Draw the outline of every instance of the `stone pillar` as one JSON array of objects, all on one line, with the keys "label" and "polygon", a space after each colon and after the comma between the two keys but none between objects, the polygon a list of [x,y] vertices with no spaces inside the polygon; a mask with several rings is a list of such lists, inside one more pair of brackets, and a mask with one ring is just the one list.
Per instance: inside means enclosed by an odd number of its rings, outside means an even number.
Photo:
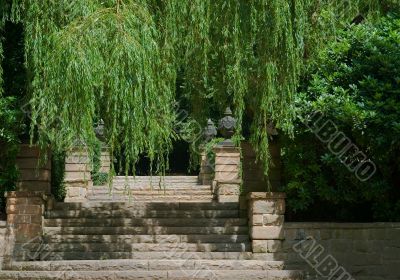
[{"label": "stone pillar", "polygon": [[212,164],[210,159],[205,151],[202,151],[201,154],[200,171],[199,176],[199,180],[200,184],[205,185],[211,185],[213,180],[214,172],[214,167]]},{"label": "stone pillar", "polygon": [[[250,192],[260,192],[271,191],[273,192],[279,190],[281,185],[281,164],[280,147],[278,139],[275,136],[274,140],[270,140],[269,145],[269,152],[271,157],[269,166],[268,177],[264,173],[264,168],[261,162],[257,160],[257,156],[255,151],[253,147],[250,143],[246,141],[242,141],[241,143],[243,162],[243,167],[242,165],[243,173],[243,193],[246,194]],[[270,186],[270,189],[267,187]]]},{"label": "stone pillar", "polygon": [[252,241],[252,247],[253,253],[275,253],[281,250],[282,244],[282,240],[284,239],[283,228],[285,208],[285,194],[283,193],[255,192],[247,193],[247,198],[249,205],[248,209],[250,232],[250,237]]},{"label": "stone pillar", "polygon": [[109,173],[110,171],[112,162],[111,161],[111,156],[109,147],[103,145],[101,149],[101,154],[100,159],[101,163],[100,170],[98,170],[102,173]]},{"label": "stone pillar", "polygon": [[215,172],[213,184],[213,190],[214,194],[217,198],[218,202],[239,202],[240,190],[241,179],[240,178],[240,152],[237,147],[229,146],[218,146],[213,149],[215,153]]},{"label": "stone pillar", "polygon": [[7,214],[7,247],[5,257],[6,262],[9,262],[14,259],[19,260],[35,260],[40,258],[36,253],[36,248],[41,246],[43,231],[43,221],[46,201],[48,197],[42,192],[22,191],[6,192],[7,204],[6,210]]},{"label": "stone pillar", "polygon": [[87,151],[79,148],[75,148],[67,152],[65,162],[65,175],[64,180],[66,192],[65,202],[81,202],[86,200],[88,187],[92,186],[91,173],[90,174],[91,169],[90,160]]},{"label": "stone pillar", "polygon": [[[19,152],[16,159],[16,164],[19,168],[20,176],[17,182],[17,191],[40,191],[50,195],[51,185],[51,162],[50,158],[51,156],[49,151],[42,152],[37,146],[31,146],[27,144],[21,144]],[[40,159],[46,162],[39,162]],[[44,152],[47,155],[43,155]]]}]

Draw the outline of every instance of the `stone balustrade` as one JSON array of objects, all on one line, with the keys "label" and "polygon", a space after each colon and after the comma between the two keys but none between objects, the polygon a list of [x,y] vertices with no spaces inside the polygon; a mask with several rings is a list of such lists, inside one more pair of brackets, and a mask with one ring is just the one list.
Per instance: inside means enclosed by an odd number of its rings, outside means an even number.
[{"label": "stone balustrade", "polygon": [[67,152],[65,163],[65,175],[64,180],[66,192],[65,202],[78,202],[85,201],[87,196],[87,191],[88,187],[92,184],[91,173],[91,168],[90,159],[88,153],[83,149],[75,148]]},{"label": "stone balustrade", "polygon": [[214,166],[210,158],[205,151],[202,151],[200,155],[200,166],[199,179],[199,183],[203,185],[211,185],[214,177]]},{"label": "stone balustrade", "polygon": [[20,172],[20,176],[17,185],[17,190],[22,191],[40,191],[48,194],[50,193],[51,179],[51,156],[49,150],[45,151],[40,150],[40,148],[36,146],[31,146],[28,144],[22,144],[16,159],[16,164],[18,167]]},{"label": "stone balustrade", "polygon": [[9,240],[4,258],[8,260],[14,259],[31,260],[35,257],[24,254],[24,246],[40,246],[41,240],[43,233],[43,225],[44,213],[46,204],[50,197],[41,192],[25,191],[6,192],[7,204],[6,210],[7,214],[7,232]]},{"label": "stone balustrade", "polygon": [[248,213],[250,232],[250,238],[252,241],[252,245],[253,253],[275,253],[281,250],[282,246],[282,241],[284,238],[283,230],[285,207],[285,194],[283,193],[255,192],[247,193],[248,209]]},{"label": "stone balustrade", "polygon": [[215,156],[215,163],[214,180],[212,184],[214,194],[219,202],[239,202],[241,181],[240,176],[240,152],[239,148],[230,146],[218,146],[213,149]]}]

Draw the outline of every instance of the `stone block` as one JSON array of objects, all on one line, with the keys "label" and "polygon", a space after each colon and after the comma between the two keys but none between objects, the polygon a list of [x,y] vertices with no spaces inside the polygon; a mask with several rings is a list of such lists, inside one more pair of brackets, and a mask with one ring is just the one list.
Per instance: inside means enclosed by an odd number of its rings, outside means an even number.
[{"label": "stone block", "polygon": [[278,240],[254,240],[253,239],[252,244],[253,253],[275,253],[279,251],[282,251],[282,241]]},{"label": "stone block", "polygon": [[[7,222],[9,225],[18,224],[28,224],[32,223],[31,220],[32,217],[35,217],[31,215],[26,215],[12,214],[8,214],[7,217]],[[36,221],[36,223],[38,223],[37,220],[39,220],[38,218]]]},{"label": "stone block", "polygon": [[236,195],[236,196],[240,195],[240,185],[236,184],[229,184],[219,183],[217,187],[217,193],[220,195]]},{"label": "stone block", "polygon": [[26,204],[18,205],[9,204],[11,205],[7,205],[6,212],[7,210],[7,214],[26,214],[41,215],[43,211],[43,209],[41,205],[30,205]]},{"label": "stone block", "polygon": [[216,157],[239,157],[239,159],[241,155],[240,154],[239,148],[235,147],[217,146],[213,148],[213,150],[216,155]]},{"label": "stone block", "polygon": [[42,226],[38,224],[16,224],[15,226],[14,224],[15,234],[16,232],[15,241],[18,243],[24,243],[29,241],[37,237],[42,235]]},{"label": "stone block", "polygon": [[215,165],[215,172],[227,172],[238,173],[240,170],[239,166],[237,165]]},{"label": "stone block", "polygon": [[251,239],[256,240],[267,240],[271,239],[276,240],[280,240],[284,239],[284,232],[282,227],[280,226],[267,226],[269,227],[263,226],[251,226],[250,229],[250,235]]},{"label": "stone block", "polygon": [[263,214],[263,220],[262,224],[265,226],[282,226],[284,221],[284,217],[283,215],[271,214]]},{"label": "stone block", "polygon": [[215,159],[215,164],[216,166],[221,165],[230,165],[239,166],[240,164],[240,157],[233,157],[219,156],[217,155]]},{"label": "stone block", "polygon": [[252,214],[254,215],[249,215],[249,225],[258,226],[263,226],[263,214]]},{"label": "stone block", "polygon": [[400,242],[400,226],[396,228],[392,227],[390,227],[386,229],[386,239],[389,240],[395,240]]},{"label": "stone block", "polygon": [[285,212],[285,200],[283,199],[270,199],[266,198],[264,199],[251,199],[250,202],[250,212],[256,214],[276,214],[283,215]]},{"label": "stone block", "polygon": [[16,183],[17,190],[22,191],[28,191],[50,193],[50,181],[21,181]]},{"label": "stone block", "polygon": [[9,205],[20,205],[27,204],[28,201],[27,198],[23,197],[19,198],[8,198],[7,203]]},{"label": "stone block", "polygon": [[19,147],[18,158],[22,158],[26,157],[30,158],[34,157],[35,158],[39,158],[41,154],[41,150],[36,146],[31,146],[28,144],[21,144]]},{"label": "stone block", "polygon": [[373,241],[363,240],[354,240],[353,243],[353,251],[358,252],[360,252],[365,253],[370,251],[373,245]]},{"label": "stone block", "polygon": [[34,169],[20,169],[20,176],[19,181],[50,181],[51,179],[51,171],[49,170],[42,169],[38,169],[32,168]]},{"label": "stone block", "polygon": [[228,181],[235,180],[239,179],[239,173],[237,172],[232,172],[216,171],[215,174],[215,180],[220,181]]},{"label": "stone block", "polygon": [[400,263],[400,247],[385,246],[385,247],[381,249],[383,249],[383,259],[386,260],[395,261],[399,261]]},{"label": "stone block", "polygon": [[368,230],[368,239],[373,240],[385,240],[386,238],[386,229],[384,228],[372,228]]},{"label": "stone block", "polygon": [[218,198],[218,202],[222,203],[233,202],[238,202],[239,200],[239,195],[219,195]]},{"label": "stone block", "polygon": [[87,191],[88,190],[84,187],[76,186],[78,187],[73,186],[75,187],[69,187],[68,186],[66,195],[68,198],[77,197],[86,197]]},{"label": "stone block", "polygon": [[275,213],[275,201],[273,200],[252,200],[250,204],[250,212],[253,214],[271,214]]},{"label": "stone block", "polygon": [[91,166],[87,164],[77,163],[66,163],[65,166],[65,172],[86,172],[91,171]]},{"label": "stone block", "polygon": [[26,157],[22,158],[18,158],[16,159],[16,163],[19,169],[41,169],[50,170],[51,166],[51,161],[49,160],[45,161],[47,162],[42,162],[36,157]]},{"label": "stone block", "polygon": [[68,181],[85,180],[91,180],[91,173],[87,171],[88,172],[78,171],[68,171],[70,172],[65,172],[65,175],[64,180],[68,182]]}]

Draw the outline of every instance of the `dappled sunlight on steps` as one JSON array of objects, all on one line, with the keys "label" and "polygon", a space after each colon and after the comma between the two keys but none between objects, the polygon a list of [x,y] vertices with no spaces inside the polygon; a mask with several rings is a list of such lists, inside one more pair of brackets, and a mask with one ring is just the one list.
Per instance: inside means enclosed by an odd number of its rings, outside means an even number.
[{"label": "dappled sunlight on steps", "polygon": [[[247,214],[240,209],[238,202],[217,203],[213,199],[210,186],[200,186],[194,177],[173,178],[166,182],[165,191],[153,188],[143,181],[132,184],[133,178],[123,178],[114,179],[113,196],[108,195],[108,186],[95,186],[89,192],[89,202],[55,203],[52,209],[45,212],[44,235],[40,243],[20,244],[15,247],[14,260],[8,270],[0,272],[0,279],[77,279],[201,279],[257,279],[294,280],[301,279],[301,274],[297,271],[284,270],[284,264],[276,253],[253,254],[249,234]],[[125,193],[128,188],[130,193]]]}]

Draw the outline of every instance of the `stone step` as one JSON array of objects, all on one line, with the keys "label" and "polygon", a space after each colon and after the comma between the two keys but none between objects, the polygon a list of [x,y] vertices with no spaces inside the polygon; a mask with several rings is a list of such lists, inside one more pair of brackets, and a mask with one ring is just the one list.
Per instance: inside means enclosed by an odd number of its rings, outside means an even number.
[{"label": "stone step", "polygon": [[137,201],[160,202],[164,202],[173,201],[177,202],[182,201],[193,201],[200,202],[205,201],[209,202],[213,201],[214,197],[212,194],[204,195],[160,195],[144,195],[138,196],[128,195],[110,194],[98,195],[94,195],[88,194],[86,199],[93,201],[130,201],[134,202]]},{"label": "stone step", "polygon": [[249,235],[225,235],[211,234],[201,235],[197,234],[187,235],[115,235],[81,235],[75,234],[73,235],[45,235],[43,239],[45,243],[117,243],[129,244],[134,243],[157,243],[161,244],[170,243],[232,243],[238,243],[249,242]]},{"label": "stone step", "polygon": [[181,183],[185,182],[196,183],[199,181],[197,176],[163,176],[162,178],[159,176],[116,176],[113,178],[113,182],[127,182],[125,181],[132,182],[153,182],[158,183],[161,181],[175,183]]},{"label": "stone step", "polygon": [[188,260],[197,259],[202,259],[221,260],[225,259],[244,260],[248,260],[255,259],[253,260],[275,261],[284,259],[282,254],[270,253],[262,253],[254,254],[251,252],[177,252],[173,251],[171,252],[95,252],[53,252],[42,254],[42,260],[54,261],[55,260],[101,260],[124,259],[184,259]]},{"label": "stone step", "polygon": [[154,270],[148,271],[144,270],[140,271],[131,270],[119,271],[115,271],[111,270],[107,271],[37,271],[0,271],[0,280],[6,280],[26,279],[35,280],[97,280],[101,279],[114,280],[158,279],[204,279],[239,280],[258,279],[281,280],[298,280],[303,279],[302,275],[299,271],[277,270],[211,270],[207,269],[201,270]]},{"label": "stone step", "polygon": [[239,210],[179,210],[175,211],[161,210],[130,209],[120,210],[113,210],[109,211],[105,210],[101,211],[93,211],[89,209],[83,210],[56,210],[48,211],[44,214],[46,218],[99,218],[97,219],[106,218],[122,218],[126,217],[133,218],[235,218],[239,217]]},{"label": "stone step", "polygon": [[88,189],[88,195],[112,195],[110,194],[119,195],[124,195],[139,196],[144,195],[151,196],[155,195],[159,196],[176,195],[211,195],[211,189],[202,189],[198,190],[194,189],[181,189],[175,190],[177,189],[159,190],[146,190],[118,189],[113,188],[113,189]]},{"label": "stone step", "polygon": [[213,201],[215,202],[69,202],[65,203],[63,202],[59,202],[55,203],[53,209],[58,210],[75,210],[88,209],[92,211],[105,210],[114,210],[137,209],[162,210],[176,211],[174,210],[233,210],[239,208],[239,203],[235,202],[220,203]]},{"label": "stone step", "polygon": [[107,185],[96,186],[88,188],[88,191],[92,192],[93,191],[105,191],[110,192],[110,190],[119,191],[129,191],[127,190],[136,191],[150,191],[161,192],[176,191],[180,192],[185,191],[211,191],[211,185],[202,185],[190,184],[184,183],[186,184],[176,184],[176,183],[163,186],[159,187],[160,186],[152,186],[148,184],[131,184],[133,183],[126,184],[115,182],[113,182],[111,186]]},{"label": "stone step", "polygon": [[129,234],[162,234],[230,234],[248,234],[250,229],[246,226],[239,226],[217,227],[194,227],[176,226],[172,227],[150,226],[143,227],[44,227],[44,233],[48,235],[53,235],[64,234],[69,235],[73,234],[94,235],[113,235],[120,234],[124,235]]},{"label": "stone step", "polygon": [[220,218],[216,219],[200,218],[195,219],[185,218],[134,218],[130,219],[116,218],[93,219],[89,218],[69,218],[65,219],[44,219],[44,226],[49,227],[58,227],[63,226],[72,227],[74,226],[79,227],[96,226],[94,227],[104,226],[108,227],[117,226],[128,226],[126,227],[143,226],[149,227],[154,226],[172,226],[172,227],[181,225],[185,227],[189,225],[193,227],[197,226],[202,227],[218,227],[243,226],[247,226],[247,218]]},{"label": "stone step", "polygon": [[245,260],[218,260],[196,259],[189,260],[183,259],[162,260],[146,259],[122,259],[120,260],[96,260],[62,261],[43,261],[21,262],[12,262],[12,270],[25,271],[99,271],[107,271],[111,270],[118,271],[131,270],[129,271],[152,270],[177,270],[181,269],[190,270],[202,270],[206,269],[219,270],[282,270],[284,266],[284,261]]},{"label": "stone step", "polygon": [[[251,246],[250,242],[232,243],[174,243],[176,242],[157,244],[159,243],[133,243],[127,241],[127,242],[102,243],[94,242],[88,242],[84,243],[72,242],[45,243],[45,246],[40,248],[40,255],[43,256],[55,252],[159,252],[167,254],[172,251],[175,252],[246,252],[251,250]],[[15,245],[16,252],[29,251],[34,252],[38,252],[38,244],[31,244]]]}]

